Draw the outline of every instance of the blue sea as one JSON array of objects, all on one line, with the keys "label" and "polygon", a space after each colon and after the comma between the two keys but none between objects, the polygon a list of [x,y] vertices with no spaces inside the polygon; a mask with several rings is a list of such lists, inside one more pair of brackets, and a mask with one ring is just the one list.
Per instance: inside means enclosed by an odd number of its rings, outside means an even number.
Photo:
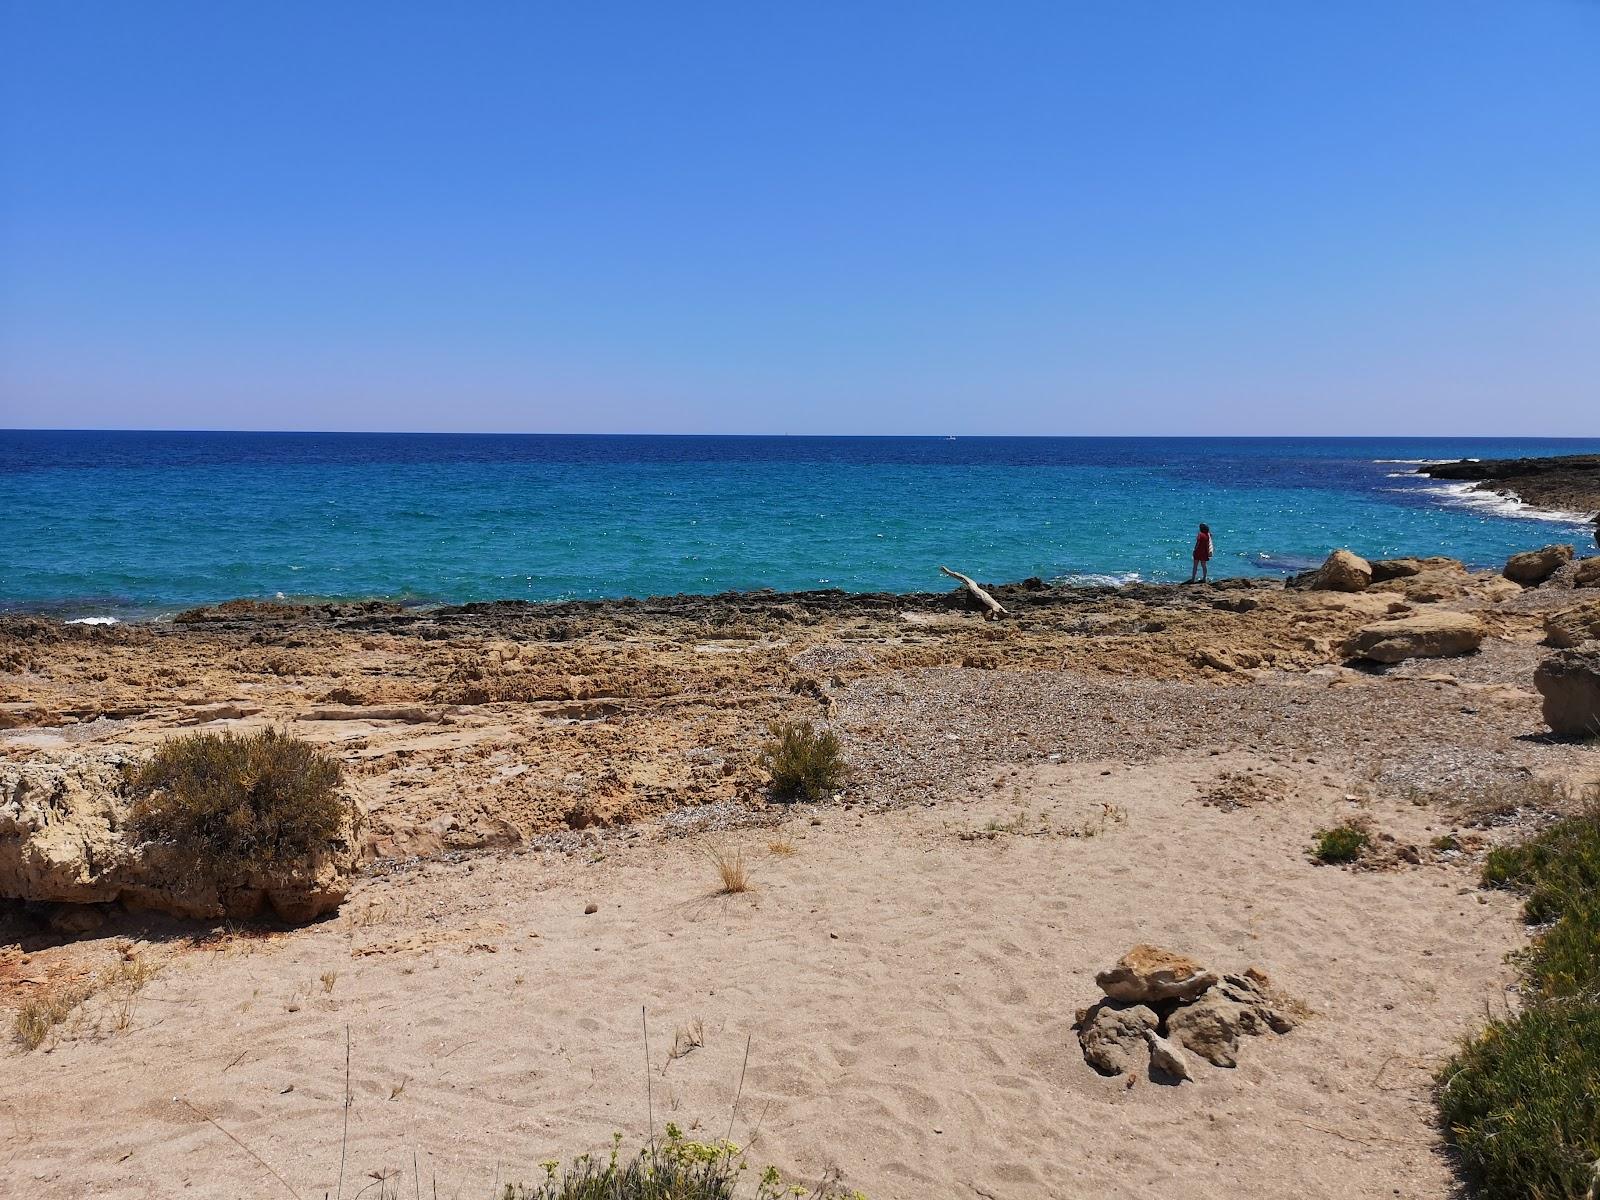
[{"label": "blue sea", "polygon": [[1491,566],[1520,548],[1590,536],[1572,515],[1540,514],[1413,474],[1417,461],[1600,451],[1600,439],[1285,439],[579,436],[0,431],[0,609],[48,612],[68,618],[144,618],[233,597],[384,598],[420,603],[516,598],[536,601],[749,589],[931,590],[947,587],[939,563],[992,582],[1034,577],[1083,583],[1185,579],[1196,522],[1212,525],[1218,575],[1280,576],[1319,562],[1333,546],[1348,546],[1370,557],[1444,554]]}]

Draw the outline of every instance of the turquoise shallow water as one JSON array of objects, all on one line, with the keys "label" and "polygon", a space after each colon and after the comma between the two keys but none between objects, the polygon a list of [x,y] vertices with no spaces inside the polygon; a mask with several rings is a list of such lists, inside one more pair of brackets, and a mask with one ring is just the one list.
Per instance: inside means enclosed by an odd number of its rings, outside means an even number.
[{"label": "turquoise shallow water", "polygon": [[1,608],[47,611],[70,617],[150,615],[237,596],[388,597],[422,602],[509,598],[534,600],[750,589],[926,590],[943,588],[939,562],[984,579],[1183,579],[1196,521],[1213,526],[1219,575],[1281,574],[1319,561],[1332,546],[1347,545],[1369,555],[1447,554],[1488,565],[1531,545],[1592,536],[1575,519],[1538,519],[1413,475],[1410,460],[1600,451],[1600,439],[1253,439],[765,438],[37,432],[0,431]]}]

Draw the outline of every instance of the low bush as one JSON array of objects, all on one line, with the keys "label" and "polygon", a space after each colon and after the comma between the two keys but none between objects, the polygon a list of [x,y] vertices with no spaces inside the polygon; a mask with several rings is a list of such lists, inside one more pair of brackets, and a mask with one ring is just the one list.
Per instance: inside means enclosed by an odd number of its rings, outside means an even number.
[{"label": "low bush", "polygon": [[1317,833],[1312,849],[1313,856],[1321,862],[1332,864],[1351,862],[1358,859],[1369,843],[1369,836],[1365,831],[1353,824],[1345,823]]},{"label": "low bush", "polygon": [[178,847],[196,879],[220,880],[300,864],[322,851],[341,833],[346,807],[339,794],[341,766],[312,744],[272,729],[246,735],[202,733],[176,737],[160,746],[153,757],[130,774],[135,796],[129,821],[137,834],[148,840],[166,842]]},{"label": "low bush", "polygon": [[1491,851],[1482,875],[1487,886],[1514,887],[1527,893],[1526,918],[1549,926],[1521,958],[1525,1007],[1518,1015],[1494,1022],[1465,1044],[1440,1073],[1439,1105],[1466,1170],[1489,1200],[1590,1200],[1600,1187],[1600,995],[1600,810],[1593,806],[1557,823],[1520,845]]},{"label": "low bush", "polygon": [[803,798],[812,801],[821,800],[842,787],[848,775],[839,740],[831,731],[814,729],[809,720],[784,724],[776,723],[769,728],[773,738],[760,752],[758,763],[770,776],[772,794],[779,799],[791,800]]},{"label": "low bush", "polygon": [[664,1139],[653,1148],[645,1148],[625,1163],[619,1159],[620,1136],[616,1138],[608,1161],[584,1154],[565,1168],[553,1160],[543,1164],[547,1178],[536,1184],[505,1184],[497,1200],[733,1200],[742,1194],[754,1200],[790,1200],[799,1195],[815,1200],[867,1200],[861,1193],[849,1191],[830,1179],[809,1190],[787,1186],[774,1168],[767,1168],[755,1183],[754,1190],[741,1193],[740,1184],[746,1165],[737,1147],[727,1142],[705,1143],[686,1139],[676,1125],[668,1124]]}]

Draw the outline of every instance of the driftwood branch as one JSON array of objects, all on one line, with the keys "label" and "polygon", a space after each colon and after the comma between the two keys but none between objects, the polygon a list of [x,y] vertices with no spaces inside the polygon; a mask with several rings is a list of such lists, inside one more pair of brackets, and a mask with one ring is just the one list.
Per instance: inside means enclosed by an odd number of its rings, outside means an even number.
[{"label": "driftwood branch", "polygon": [[943,574],[961,582],[967,590],[986,610],[984,616],[985,620],[991,620],[1007,614],[1007,610],[988,593],[969,577],[941,565],[939,569]]}]

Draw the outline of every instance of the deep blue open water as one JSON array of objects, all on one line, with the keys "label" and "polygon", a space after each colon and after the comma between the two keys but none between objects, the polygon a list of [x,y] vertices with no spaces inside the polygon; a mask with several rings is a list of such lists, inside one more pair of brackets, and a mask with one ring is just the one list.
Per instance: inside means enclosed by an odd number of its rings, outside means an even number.
[{"label": "deep blue open water", "polygon": [[1412,460],[1600,451],[1599,439],[1459,439],[903,438],[422,435],[0,431],[0,609],[44,610],[68,617],[145,616],[232,597],[385,597],[422,602],[507,598],[541,600],[750,589],[930,590],[945,587],[938,563],[995,582],[1033,576],[1081,581],[1185,578],[1195,522],[1212,525],[1218,574],[1269,576],[1303,568],[1343,544],[1371,557],[1444,553],[1486,566],[1523,547],[1590,536],[1576,521],[1518,515],[1507,505],[1466,502],[1455,489],[1410,474]]}]

